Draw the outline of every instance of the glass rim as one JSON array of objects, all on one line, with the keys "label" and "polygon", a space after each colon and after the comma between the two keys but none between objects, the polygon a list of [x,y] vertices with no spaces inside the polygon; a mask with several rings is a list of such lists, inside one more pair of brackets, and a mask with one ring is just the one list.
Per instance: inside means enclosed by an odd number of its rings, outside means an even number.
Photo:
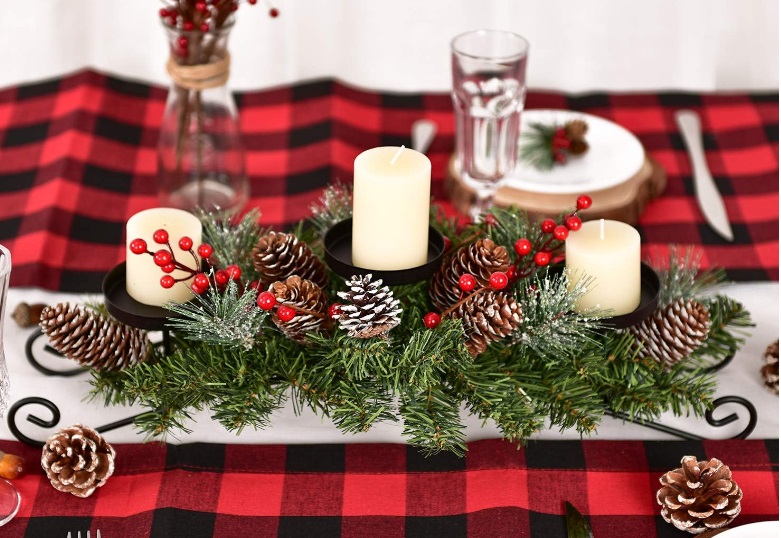
[{"label": "glass rim", "polygon": [[[457,35],[451,39],[450,44],[451,52],[466,57],[474,59],[495,60],[503,61],[519,59],[528,55],[530,45],[527,39],[516,33],[508,30],[488,29],[482,29],[467,31]],[[486,35],[501,35],[511,37],[520,41],[521,50],[518,53],[501,56],[492,55],[490,56],[479,54],[470,53],[458,48],[457,41],[465,37],[479,34]]]},{"label": "glass rim", "polygon": [[0,244],[0,278],[6,277],[10,273],[12,264],[11,253],[4,245]]}]

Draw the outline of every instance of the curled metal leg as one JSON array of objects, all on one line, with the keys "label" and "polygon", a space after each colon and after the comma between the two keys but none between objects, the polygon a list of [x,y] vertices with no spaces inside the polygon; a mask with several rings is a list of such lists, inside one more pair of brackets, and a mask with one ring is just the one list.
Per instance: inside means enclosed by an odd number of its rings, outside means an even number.
[{"label": "curled metal leg", "polygon": [[[52,376],[69,377],[81,374],[87,370],[81,367],[67,370],[52,370],[42,365],[35,356],[34,345],[37,340],[43,336],[42,330],[38,327],[28,338],[25,345],[25,354],[29,363],[37,370],[47,376]],[[54,348],[46,344],[43,349],[48,353],[62,357]]]},{"label": "curled metal leg", "polygon": [[[27,436],[20,431],[17,422],[17,414],[22,407],[35,404],[40,405],[48,409],[51,413],[51,419],[44,419],[32,414],[28,414],[26,418],[27,421],[40,427],[47,429],[56,427],[60,421],[61,415],[59,408],[52,402],[47,399],[39,397],[28,397],[14,403],[9,409],[7,415],[7,421],[9,429],[14,436],[20,441],[32,446],[42,448],[45,442],[36,440]],[[100,434],[132,424],[136,418],[144,414],[144,412],[136,415],[123,419],[95,428]]]},{"label": "curled metal leg", "polygon": [[[757,422],[757,411],[754,405],[749,401],[744,398],[737,396],[724,396],[714,400],[714,407],[705,414],[706,421],[713,427],[720,428],[737,421],[739,418],[737,414],[733,413],[722,418],[714,418],[714,414],[718,408],[726,404],[738,404],[744,407],[749,413],[749,421],[746,427],[739,433],[729,438],[732,439],[746,439],[752,433],[756,426]],[[629,415],[622,412],[610,411],[606,413],[610,416],[658,431],[672,435],[685,440],[690,440],[701,441],[707,438],[700,436],[669,426],[650,421],[633,421]]]}]

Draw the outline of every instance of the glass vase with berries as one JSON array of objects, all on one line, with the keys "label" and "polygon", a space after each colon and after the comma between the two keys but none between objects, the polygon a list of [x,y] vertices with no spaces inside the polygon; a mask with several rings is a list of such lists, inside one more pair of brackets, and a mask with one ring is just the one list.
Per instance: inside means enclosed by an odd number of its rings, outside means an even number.
[{"label": "glass vase with berries", "polygon": [[[249,186],[245,171],[244,150],[239,129],[237,109],[228,85],[230,62],[228,42],[240,0],[175,0],[165,2],[159,13],[168,38],[169,56],[166,67],[172,81],[161,125],[158,143],[158,192],[161,205],[189,210],[197,208],[216,213],[231,213],[241,209],[249,197]],[[275,18],[279,12],[272,7],[269,14]],[[257,0],[248,0],[248,4],[255,4]]]}]

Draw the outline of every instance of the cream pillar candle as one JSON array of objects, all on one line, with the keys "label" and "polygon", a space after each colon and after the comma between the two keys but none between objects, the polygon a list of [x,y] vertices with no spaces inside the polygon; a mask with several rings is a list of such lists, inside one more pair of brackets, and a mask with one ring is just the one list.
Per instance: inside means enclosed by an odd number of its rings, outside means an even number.
[{"label": "cream pillar candle", "polygon": [[394,147],[378,147],[363,152],[354,161],[352,263],[359,267],[377,270],[401,270],[424,265],[427,261],[431,172],[431,161],[424,155],[411,149]]},{"label": "cream pillar candle", "polygon": [[[147,250],[154,252],[168,247],[154,242],[153,235],[156,230],[165,229],[168,233],[175,258],[184,264],[195,269],[195,261],[189,253],[179,249],[178,244],[180,238],[186,236],[192,239],[195,250],[202,242],[202,226],[198,218],[186,211],[170,208],[154,208],[137,213],[128,220],[126,227],[126,290],[131,297],[140,303],[156,306],[162,306],[169,301],[181,303],[192,300],[193,294],[189,287],[190,281],[178,282],[171,288],[165,289],[160,284],[160,279],[165,273],[153,262],[153,256],[146,254],[135,254],[130,251],[129,245],[132,240],[138,238],[147,242]],[[170,275],[177,279],[188,275],[184,271],[176,270]]]},{"label": "cream pillar candle", "polygon": [[637,308],[641,299],[641,257],[640,234],[631,226],[622,222],[603,219],[584,223],[579,231],[570,234],[566,240],[566,268],[571,288],[582,278],[592,278],[587,292],[578,302],[575,310],[580,311],[595,308],[601,310],[610,310],[609,315],[620,315],[629,313]]}]

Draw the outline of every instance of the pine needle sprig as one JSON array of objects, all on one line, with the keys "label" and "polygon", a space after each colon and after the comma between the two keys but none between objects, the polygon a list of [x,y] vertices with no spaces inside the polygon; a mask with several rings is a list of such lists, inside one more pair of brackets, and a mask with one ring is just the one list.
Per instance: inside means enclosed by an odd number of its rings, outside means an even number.
[{"label": "pine needle sprig", "polygon": [[535,168],[544,171],[548,171],[554,168],[555,162],[554,158],[550,145],[550,141],[553,137],[556,130],[559,126],[552,124],[547,124],[540,122],[531,122],[523,131],[521,135],[520,156],[521,160],[525,161]]},{"label": "pine needle sprig", "polygon": [[247,289],[240,295],[236,282],[231,279],[224,292],[219,292],[217,284],[213,281],[206,294],[195,297],[192,301],[181,304],[170,302],[164,306],[179,317],[170,318],[168,324],[174,330],[181,331],[185,338],[211,344],[231,346],[241,346],[248,350],[258,342],[268,313],[256,306],[256,291]]},{"label": "pine needle sprig", "polygon": [[667,259],[658,259],[653,261],[652,265],[659,276],[661,283],[661,289],[659,301],[661,305],[669,304],[682,297],[700,300],[713,291],[715,287],[724,282],[726,275],[722,269],[713,269],[701,272],[699,268],[702,253],[691,247],[679,247],[671,244]]},{"label": "pine needle sprig", "polygon": [[248,254],[254,248],[258,241],[268,230],[259,224],[261,213],[257,208],[252,208],[239,220],[218,214],[202,211],[198,215],[203,227],[204,241],[212,246],[214,250],[213,256],[217,263],[223,266],[234,264],[238,265],[246,282],[257,280],[257,273]]},{"label": "pine needle sprig", "polygon": [[461,420],[459,410],[460,402],[449,395],[439,387],[431,387],[422,391],[411,390],[401,395],[401,402],[399,410],[403,423],[403,435],[425,455],[429,456],[444,451],[450,451],[462,457],[466,451],[466,437],[465,428]]},{"label": "pine needle sprig", "polygon": [[334,225],[343,220],[352,218],[352,187],[337,181],[324,189],[320,198],[317,202],[310,206],[311,215],[311,221],[319,231],[323,234]]}]

